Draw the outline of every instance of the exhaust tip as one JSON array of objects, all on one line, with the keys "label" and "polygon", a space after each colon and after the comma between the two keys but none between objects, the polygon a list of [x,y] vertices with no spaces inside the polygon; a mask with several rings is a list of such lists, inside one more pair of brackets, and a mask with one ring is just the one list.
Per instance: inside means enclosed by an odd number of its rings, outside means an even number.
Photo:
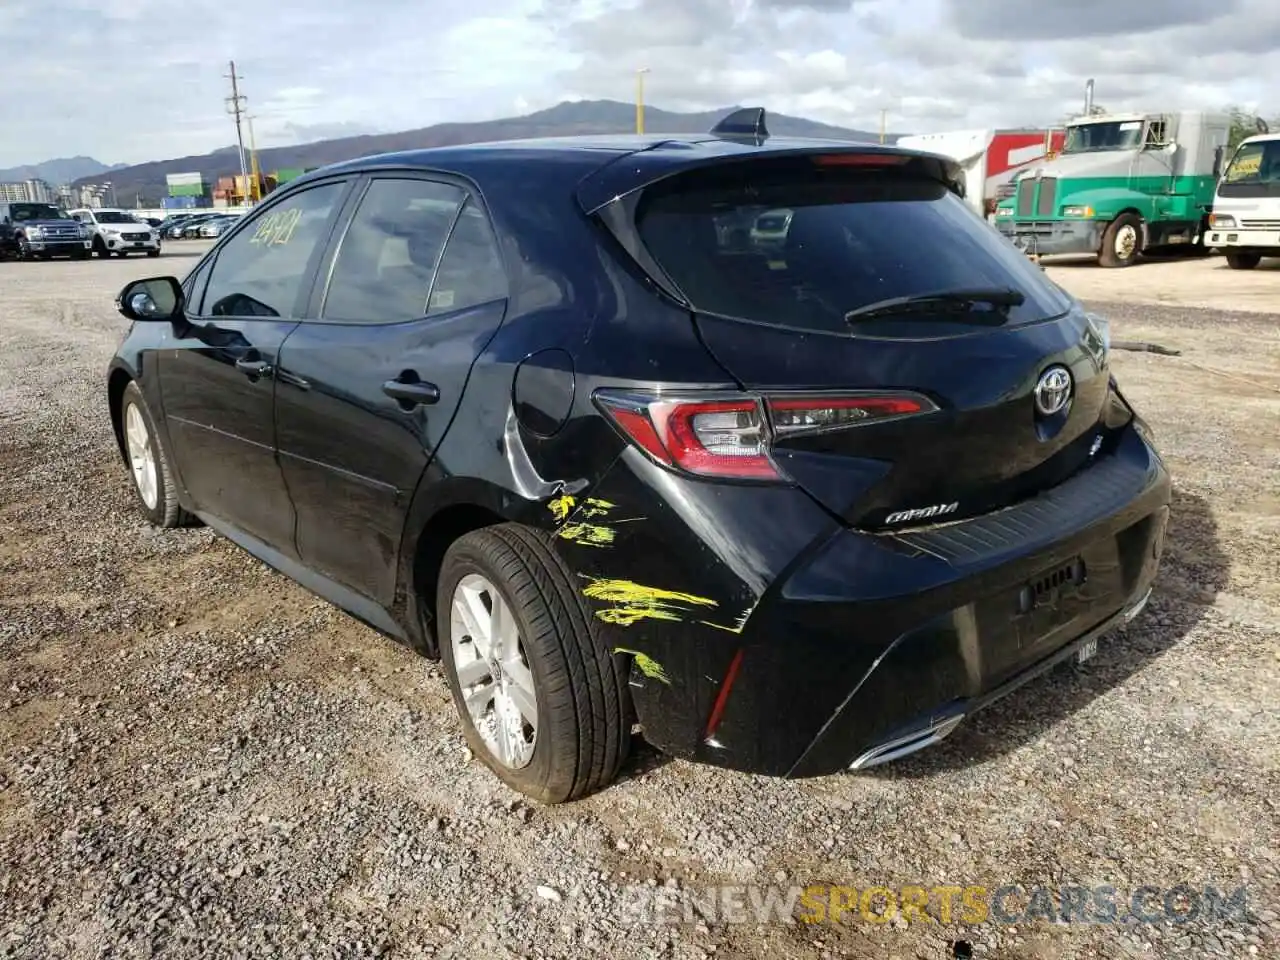
[{"label": "exhaust tip", "polygon": [[848,769],[853,770],[862,770],[895,760],[900,759],[939,742],[952,733],[966,715],[962,713],[936,722],[922,729],[879,745],[867,751],[854,760]]}]

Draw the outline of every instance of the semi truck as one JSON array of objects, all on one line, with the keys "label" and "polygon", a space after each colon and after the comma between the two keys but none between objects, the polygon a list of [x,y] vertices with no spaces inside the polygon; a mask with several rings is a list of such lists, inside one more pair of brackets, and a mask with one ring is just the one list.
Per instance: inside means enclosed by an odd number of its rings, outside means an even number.
[{"label": "semi truck", "polygon": [[1280,133],[1266,133],[1243,140],[1236,149],[1216,190],[1206,244],[1223,252],[1230,267],[1234,269],[1254,269],[1264,257],[1280,257]]},{"label": "semi truck", "polygon": [[897,145],[944,155],[961,163],[965,174],[966,200],[983,216],[989,218],[994,215],[998,202],[1012,187],[1012,181],[1019,171],[1062,148],[1064,130],[1018,128],[967,130],[906,136],[898,139]]},{"label": "semi truck", "polygon": [[1229,115],[1198,112],[1087,115],[1069,122],[1060,154],[1019,174],[1013,196],[1000,202],[995,219],[996,228],[1028,255],[1093,254],[1104,267],[1128,267],[1145,251],[1203,242],[1230,131]]}]

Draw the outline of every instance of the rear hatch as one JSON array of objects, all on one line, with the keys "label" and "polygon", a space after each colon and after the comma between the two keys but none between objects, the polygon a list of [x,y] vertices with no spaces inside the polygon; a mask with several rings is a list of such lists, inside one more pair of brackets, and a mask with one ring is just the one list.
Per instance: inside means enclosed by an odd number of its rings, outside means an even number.
[{"label": "rear hatch", "polygon": [[[770,421],[770,455],[780,469],[831,511],[861,529],[896,529],[990,512],[1056,485],[1104,453],[1126,412],[1111,388],[1102,331],[1078,304],[1012,247],[924,165],[884,152],[862,155],[845,153],[715,164],[652,183],[634,208],[637,235],[670,285],[687,301],[704,344],[744,390],[762,395]],[[779,208],[790,213],[783,238],[762,239],[750,229]]]}]

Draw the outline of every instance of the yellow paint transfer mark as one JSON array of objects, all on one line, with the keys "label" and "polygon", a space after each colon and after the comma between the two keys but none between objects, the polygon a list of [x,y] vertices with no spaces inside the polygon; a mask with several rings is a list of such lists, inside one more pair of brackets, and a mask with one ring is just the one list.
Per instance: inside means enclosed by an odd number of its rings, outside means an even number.
[{"label": "yellow paint transfer mark", "polygon": [[628,580],[587,578],[592,580],[583,592],[584,596],[611,604],[605,609],[596,611],[596,617],[602,621],[627,626],[643,620],[681,621],[681,615],[696,607],[714,607],[718,604],[713,600],[695,595],[646,586]]},{"label": "yellow paint transfer mark", "polygon": [[615,539],[616,533],[614,528],[585,523],[566,523],[558,529],[557,534],[560,538],[585,546],[604,547],[611,545]]},{"label": "yellow paint transfer mark", "polygon": [[612,653],[632,656],[637,667],[645,676],[670,686],[670,680],[662,665],[648,655],[636,650],[620,647],[615,647]]},{"label": "yellow paint transfer mark", "polygon": [[563,522],[573,510],[576,504],[576,498],[571,495],[564,495],[549,500],[548,508],[558,522]]},{"label": "yellow paint transfer mark", "polygon": [[584,502],[581,511],[583,518],[590,518],[606,516],[616,505],[608,501],[596,498],[589,498]]}]

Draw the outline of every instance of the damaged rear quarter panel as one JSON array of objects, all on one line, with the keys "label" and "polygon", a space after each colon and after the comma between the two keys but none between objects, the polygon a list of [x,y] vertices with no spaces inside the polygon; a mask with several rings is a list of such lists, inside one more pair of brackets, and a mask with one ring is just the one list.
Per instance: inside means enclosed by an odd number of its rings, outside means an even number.
[{"label": "damaged rear quarter panel", "polygon": [[[752,619],[755,611],[790,565],[837,529],[837,523],[798,490],[784,486],[740,485],[689,479],[656,466],[637,451],[629,448],[590,492],[548,499],[545,511],[556,522],[556,549],[579,583],[601,641],[611,652],[631,658],[630,691],[647,740],[668,754],[736,765],[731,755],[741,751],[744,760],[755,748],[743,739],[718,746],[705,744],[708,719],[729,666],[740,649],[777,642],[764,617]],[[739,679],[733,689],[749,699],[756,684]],[[736,702],[735,712],[751,709],[748,703]],[[744,678],[751,660],[744,657]]]}]

